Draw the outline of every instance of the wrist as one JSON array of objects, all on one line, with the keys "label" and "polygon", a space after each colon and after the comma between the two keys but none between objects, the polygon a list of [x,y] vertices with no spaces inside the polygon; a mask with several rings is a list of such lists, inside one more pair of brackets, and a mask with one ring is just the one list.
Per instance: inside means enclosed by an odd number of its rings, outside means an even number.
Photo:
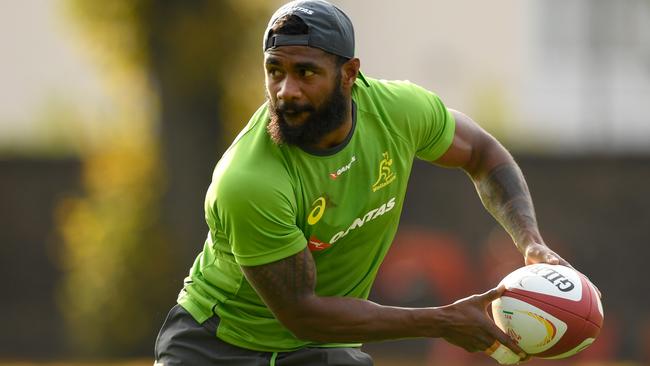
[{"label": "wrist", "polygon": [[541,245],[546,246],[546,245],[538,232],[528,233],[518,238],[513,238],[515,245],[519,251],[524,255],[528,249],[532,245]]},{"label": "wrist", "polygon": [[446,314],[445,307],[432,307],[426,308],[417,309],[414,313],[415,322],[419,337],[434,338],[438,338],[443,336],[448,323]]}]

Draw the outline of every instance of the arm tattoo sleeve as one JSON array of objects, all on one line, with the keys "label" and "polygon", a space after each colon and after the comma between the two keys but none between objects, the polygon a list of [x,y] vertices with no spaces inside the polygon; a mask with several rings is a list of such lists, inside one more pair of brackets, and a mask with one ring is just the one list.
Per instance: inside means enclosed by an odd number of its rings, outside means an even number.
[{"label": "arm tattoo sleeve", "polygon": [[273,263],[257,266],[242,268],[248,280],[271,310],[275,310],[287,302],[293,302],[303,296],[313,294],[316,281],[316,271],[312,256],[307,248],[302,252]]},{"label": "arm tattoo sleeve", "polygon": [[485,176],[476,182],[476,188],[485,207],[512,237],[520,251],[527,240],[541,240],[531,196],[521,170],[513,161],[496,167]]}]

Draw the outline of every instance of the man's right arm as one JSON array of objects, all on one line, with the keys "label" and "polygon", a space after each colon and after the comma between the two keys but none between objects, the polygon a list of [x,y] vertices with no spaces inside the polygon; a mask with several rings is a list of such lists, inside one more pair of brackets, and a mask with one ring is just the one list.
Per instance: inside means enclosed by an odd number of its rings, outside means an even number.
[{"label": "man's right arm", "polygon": [[315,294],[316,274],[315,266],[311,253],[306,249],[296,254],[275,262],[258,266],[241,266],[245,276],[280,322],[299,338],[319,342],[340,342],[353,343],[417,337],[441,337],[471,352],[482,351],[491,346],[496,340],[518,353],[524,353],[507,335],[500,331],[487,315],[486,309],[489,303],[501,295],[503,289],[494,289],[483,294],[469,297],[443,307],[421,308],[406,308],[383,306],[367,300],[345,297],[320,297]]}]

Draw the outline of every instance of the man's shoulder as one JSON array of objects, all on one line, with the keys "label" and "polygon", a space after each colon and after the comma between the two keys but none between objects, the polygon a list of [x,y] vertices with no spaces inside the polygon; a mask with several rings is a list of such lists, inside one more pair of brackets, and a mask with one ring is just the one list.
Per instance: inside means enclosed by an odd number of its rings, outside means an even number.
[{"label": "man's shoulder", "polygon": [[213,174],[213,181],[221,185],[225,185],[230,186],[241,192],[245,190],[258,189],[265,187],[279,186],[290,179],[283,160],[281,152],[272,146],[260,146],[261,144],[250,141],[244,141],[235,148],[229,150],[218,163]]},{"label": "man's shoulder", "polygon": [[368,91],[375,91],[379,93],[393,92],[406,93],[415,93],[428,92],[425,88],[409,80],[400,80],[396,79],[394,80],[373,78],[369,77],[365,77],[368,86],[364,87]]},{"label": "man's shoulder", "polygon": [[292,184],[291,177],[287,169],[287,163],[285,155],[281,147],[274,143],[269,137],[265,125],[257,126],[248,126],[228,149],[221,158],[215,167],[212,179],[212,187],[217,195],[223,196],[228,195],[236,195],[241,197],[252,196],[263,196],[279,190],[284,191],[291,189]]},{"label": "man's shoulder", "polygon": [[375,104],[382,104],[386,106],[401,106],[401,107],[426,104],[434,94],[421,86],[408,80],[389,80],[364,77],[368,84],[366,86],[362,84],[357,86],[356,91],[356,96],[367,100]]}]

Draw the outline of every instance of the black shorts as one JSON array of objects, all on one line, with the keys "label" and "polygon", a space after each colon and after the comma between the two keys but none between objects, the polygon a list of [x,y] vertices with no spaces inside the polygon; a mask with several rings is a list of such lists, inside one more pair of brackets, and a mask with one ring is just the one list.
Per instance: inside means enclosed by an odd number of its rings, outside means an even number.
[{"label": "black shorts", "polygon": [[372,358],[358,348],[321,348],[309,347],[290,352],[265,352],[249,350],[232,345],[217,338],[216,333],[219,319],[216,315],[199,325],[185,309],[176,304],[170,311],[158,335],[155,345],[155,366],[166,366],[189,365],[193,366],[214,365],[245,366],[373,366]]}]

